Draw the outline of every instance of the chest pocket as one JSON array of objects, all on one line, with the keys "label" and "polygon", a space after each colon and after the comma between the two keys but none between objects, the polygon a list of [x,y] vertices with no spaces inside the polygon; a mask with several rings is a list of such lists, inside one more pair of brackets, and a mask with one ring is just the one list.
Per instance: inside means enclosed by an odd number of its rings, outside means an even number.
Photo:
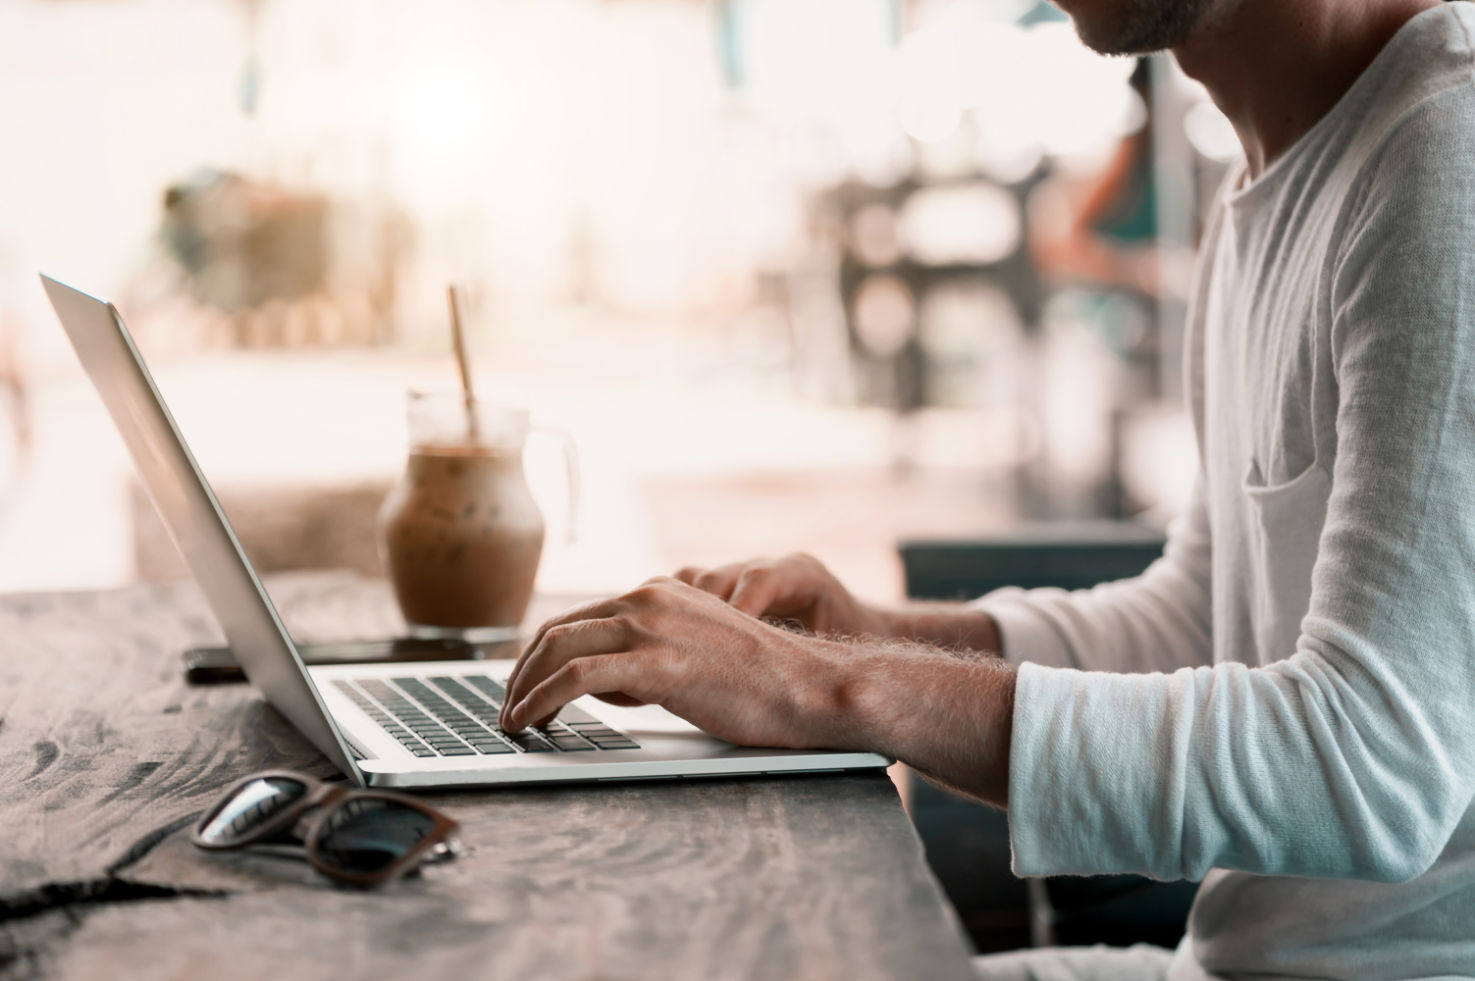
[{"label": "chest pocket", "polygon": [[1283,659],[1294,653],[1302,621],[1309,610],[1313,572],[1332,485],[1326,470],[1314,463],[1290,481],[1275,485],[1265,485],[1259,466],[1252,461],[1242,487],[1247,504],[1249,558],[1253,566],[1251,582],[1253,631],[1261,665]]}]

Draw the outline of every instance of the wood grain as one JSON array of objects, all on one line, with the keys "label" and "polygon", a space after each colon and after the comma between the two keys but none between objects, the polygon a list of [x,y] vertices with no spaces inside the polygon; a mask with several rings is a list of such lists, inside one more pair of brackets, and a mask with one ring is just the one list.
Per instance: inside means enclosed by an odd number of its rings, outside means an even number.
[{"label": "wood grain", "polygon": [[[462,822],[469,851],[459,859],[378,892],[336,889],[300,863],[255,855],[208,856],[189,846],[184,829],[227,783],[254,769],[285,765],[327,777],[327,763],[250,690],[240,686],[189,688],[181,682],[179,650],[219,637],[194,588],[177,585],[100,593],[0,597],[0,978],[149,978],[394,977],[639,979],[658,978],[969,978],[966,953],[890,782],[879,773],[442,793],[431,799]],[[400,625],[384,584],[341,575],[297,574],[272,581],[272,593],[295,636],[320,640],[384,636]],[[554,599],[538,615],[568,604]]]}]

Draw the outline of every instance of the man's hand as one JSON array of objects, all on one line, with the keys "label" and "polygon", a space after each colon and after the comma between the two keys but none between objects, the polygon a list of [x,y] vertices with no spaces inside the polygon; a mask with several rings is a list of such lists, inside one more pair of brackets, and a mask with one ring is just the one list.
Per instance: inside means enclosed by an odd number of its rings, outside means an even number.
[{"label": "man's hand", "polygon": [[676,573],[677,579],[726,601],[738,610],[756,617],[795,621],[813,633],[851,636],[891,637],[892,633],[885,613],[856,599],[825,566],[812,556],[800,553],[776,559],[758,559],[726,565],[712,570],[686,567]]},{"label": "man's hand", "polygon": [[846,722],[846,708],[857,667],[845,644],[782,630],[740,611],[718,598],[674,579],[653,579],[630,593],[581,607],[544,624],[509,678],[501,725],[507,732],[548,721],[569,701],[589,693],[618,704],[657,703],[719,738],[743,745],[818,748],[863,748],[860,734]]},{"label": "man's hand", "polygon": [[510,676],[500,725],[509,732],[550,721],[565,704],[588,693],[620,705],[656,703],[715,736],[740,745],[865,750],[901,759],[945,783],[1001,806],[1006,803],[1015,670],[997,659],[958,657],[932,647],[884,641],[840,641],[783,630],[743,612],[714,595],[672,579],[659,578],[625,595],[580,607],[542,626]]},{"label": "man's hand", "polygon": [[857,600],[826,567],[811,555],[799,553],[776,559],[757,559],[708,570],[688,566],[678,571],[675,578],[729,602],[735,608],[756,617],[792,621],[817,634],[859,638],[897,639],[991,654],[1001,654],[1001,640],[994,619],[981,610],[955,603],[911,603],[890,610]]}]

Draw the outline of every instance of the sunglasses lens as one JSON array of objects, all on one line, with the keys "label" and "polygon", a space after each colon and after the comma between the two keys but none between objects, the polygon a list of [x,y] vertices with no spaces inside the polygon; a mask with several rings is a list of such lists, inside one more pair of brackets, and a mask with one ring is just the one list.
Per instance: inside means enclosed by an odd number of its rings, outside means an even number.
[{"label": "sunglasses lens", "polygon": [[201,824],[199,838],[209,845],[226,846],[245,840],[287,807],[301,799],[309,790],[301,781],[283,777],[263,777],[249,781],[232,794]]},{"label": "sunglasses lens", "polygon": [[318,859],[327,866],[351,874],[371,874],[382,870],[406,855],[434,829],[436,823],[431,816],[397,801],[368,797],[349,799],[331,810],[319,827],[315,841]]}]

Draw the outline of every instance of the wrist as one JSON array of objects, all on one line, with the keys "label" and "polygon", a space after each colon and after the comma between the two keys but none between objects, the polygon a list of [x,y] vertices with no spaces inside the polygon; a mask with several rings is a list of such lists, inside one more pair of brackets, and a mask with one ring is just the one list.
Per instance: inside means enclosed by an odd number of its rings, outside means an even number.
[{"label": "wrist", "polygon": [[862,619],[867,625],[867,629],[862,632],[881,639],[897,639],[905,637],[903,615],[901,611],[884,607],[861,600],[858,604],[862,614]]},{"label": "wrist", "polygon": [[1002,656],[1002,638],[996,622],[992,616],[979,608],[955,603],[929,602],[913,602],[903,607],[889,610],[878,610],[889,630],[888,637],[933,645],[955,651],[962,650]]},{"label": "wrist", "polygon": [[852,745],[899,760],[940,781],[996,805],[1006,807],[1016,673],[1015,667],[994,659],[960,659],[939,651],[924,649],[883,650],[852,657],[837,703]]},{"label": "wrist", "polygon": [[935,727],[940,705],[934,687],[946,690],[957,683],[947,677],[950,668],[964,663],[938,649],[920,645],[889,643],[852,647],[846,652],[842,677],[836,700],[843,726],[868,750],[905,760],[916,744],[914,731]]},{"label": "wrist", "polygon": [[898,759],[895,708],[893,699],[906,682],[895,669],[898,659],[915,657],[911,652],[888,649],[862,648],[849,650],[844,658],[835,700],[841,729],[851,735],[857,747]]},{"label": "wrist", "polygon": [[974,634],[977,639],[976,649],[992,654],[1000,658],[1005,658],[1002,636],[997,621],[992,615],[981,609],[970,608],[969,612],[974,617]]}]

